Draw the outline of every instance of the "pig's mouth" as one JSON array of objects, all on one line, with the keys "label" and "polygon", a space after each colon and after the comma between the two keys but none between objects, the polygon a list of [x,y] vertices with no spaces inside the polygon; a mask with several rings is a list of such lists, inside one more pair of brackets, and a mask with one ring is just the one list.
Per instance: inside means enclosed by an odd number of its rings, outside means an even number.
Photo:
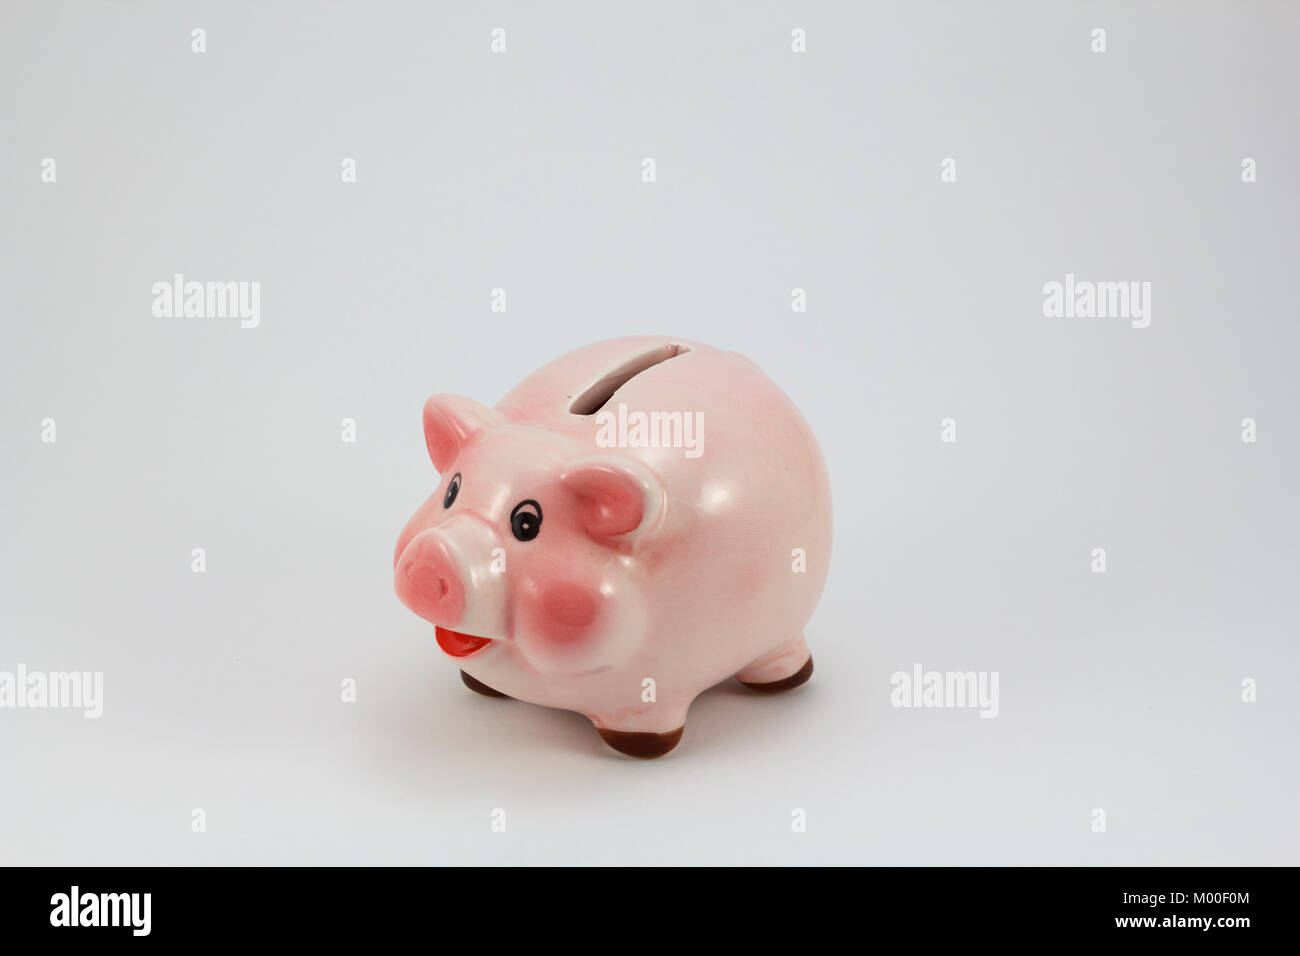
[{"label": "pig's mouth", "polygon": [[435,625],[437,643],[446,654],[455,657],[466,657],[478,651],[492,643],[491,639],[462,633]]}]

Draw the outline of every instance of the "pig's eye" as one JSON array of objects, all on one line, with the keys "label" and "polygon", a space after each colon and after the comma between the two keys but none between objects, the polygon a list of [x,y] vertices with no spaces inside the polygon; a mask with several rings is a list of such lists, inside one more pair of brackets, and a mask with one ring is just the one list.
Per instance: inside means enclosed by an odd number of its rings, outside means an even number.
[{"label": "pig's eye", "polygon": [[450,508],[457,496],[461,486],[461,474],[457,473],[453,477],[447,489],[444,499],[444,509]]},{"label": "pig's eye", "polygon": [[539,534],[542,517],[540,505],[536,500],[528,499],[517,504],[511,512],[511,527],[515,538],[521,541],[531,541]]}]

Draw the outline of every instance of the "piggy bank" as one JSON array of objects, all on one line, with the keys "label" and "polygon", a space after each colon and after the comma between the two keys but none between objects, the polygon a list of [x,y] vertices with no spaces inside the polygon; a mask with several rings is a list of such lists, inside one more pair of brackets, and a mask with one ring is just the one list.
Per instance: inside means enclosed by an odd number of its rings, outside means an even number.
[{"label": "piggy bank", "polygon": [[423,436],[441,483],[403,528],[393,556],[396,594],[412,612],[434,624],[438,647],[459,666],[464,685],[480,693],[580,712],[590,719],[608,746],[633,757],[658,757],[674,749],[682,735],[688,709],[699,693],[733,676],[755,691],[783,691],[806,683],[814,669],[804,630],[824,588],[832,539],[830,484],[818,443],[795,405],[754,363],[736,353],[677,338],[631,337],[595,343],[562,356],[529,375],[492,408],[454,395],[435,395],[423,405]]}]

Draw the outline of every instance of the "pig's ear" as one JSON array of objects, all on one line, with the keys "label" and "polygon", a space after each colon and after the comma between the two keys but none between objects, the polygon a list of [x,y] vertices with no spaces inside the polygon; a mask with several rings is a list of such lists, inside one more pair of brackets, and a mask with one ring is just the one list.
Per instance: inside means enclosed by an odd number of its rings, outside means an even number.
[{"label": "pig's ear", "polygon": [[587,458],[574,463],[561,475],[561,482],[569,492],[577,513],[578,522],[594,537],[616,537],[626,541],[643,535],[656,525],[664,509],[662,486],[653,472],[634,459],[612,456]]},{"label": "pig's ear", "polygon": [[498,413],[470,399],[454,395],[443,394],[433,396],[426,401],[423,411],[423,425],[426,443],[431,458],[436,469],[441,473],[455,460],[461,448],[476,435],[496,422],[499,417]]}]

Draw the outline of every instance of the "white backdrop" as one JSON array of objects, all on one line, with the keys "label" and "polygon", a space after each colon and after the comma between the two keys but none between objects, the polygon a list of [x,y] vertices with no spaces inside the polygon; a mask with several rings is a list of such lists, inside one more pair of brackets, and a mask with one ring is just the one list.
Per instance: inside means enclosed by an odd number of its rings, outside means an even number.
[{"label": "white backdrop", "polygon": [[[0,670],[103,672],[103,712],[0,707],[0,861],[18,863],[1296,863],[1298,603],[1296,259],[1300,161],[1294,4],[1002,4],[999,13],[955,4],[134,4],[6,3],[0,11],[0,316]],[[541,362],[598,338],[654,331],[745,352],[793,397],[821,439],[834,485],[837,536],[827,592],[808,633],[818,670],[806,688],[772,700],[726,685],[698,700],[678,750],[649,764],[613,755],[582,716],[471,695],[422,623],[392,595],[392,551],[399,528],[436,482],[419,428],[426,396],[451,391],[491,404]],[[891,707],[891,675],[917,666],[999,674],[999,712]],[[155,317],[152,287],[174,276],[260,284],[259,319]],[[1146,319],[1046,317],[1043,288],[1067,278],[1151,284]]]}]

